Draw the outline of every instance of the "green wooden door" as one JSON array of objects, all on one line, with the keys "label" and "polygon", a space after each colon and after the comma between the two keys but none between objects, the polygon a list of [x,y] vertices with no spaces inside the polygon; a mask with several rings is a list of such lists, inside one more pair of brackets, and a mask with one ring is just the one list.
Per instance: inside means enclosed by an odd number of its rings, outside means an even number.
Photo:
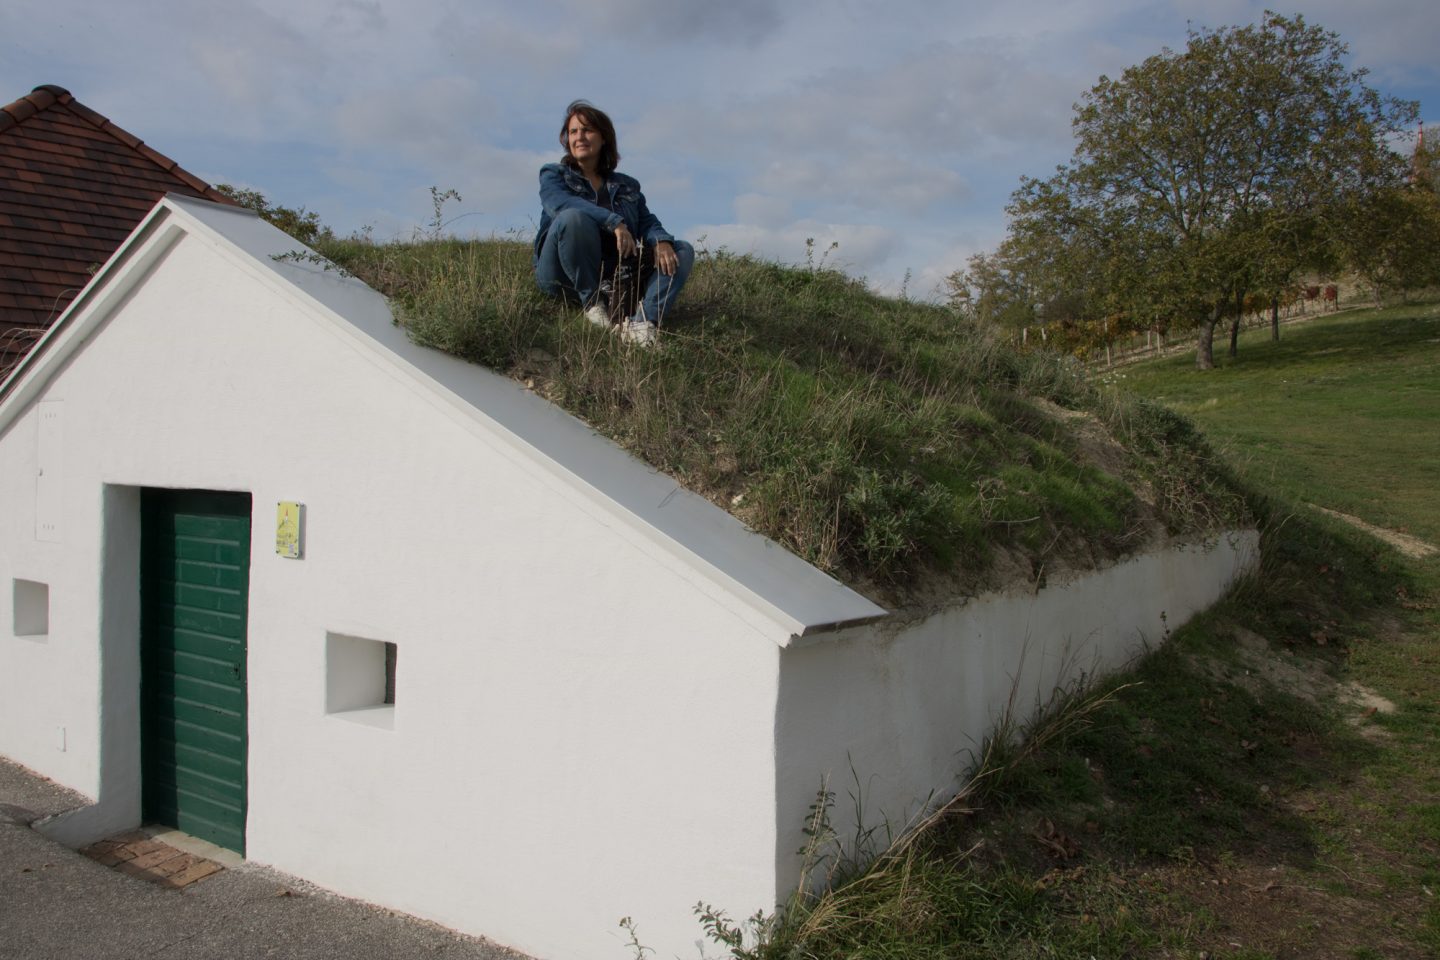
[{"label": "green wooden door", "polygon": [[141,658],[142,805],[145,821],[176,826],[187,833],[243,853],[246,812],[246,638],[251,499],[248,494],[148,489],[142,491],[141,586]]}]

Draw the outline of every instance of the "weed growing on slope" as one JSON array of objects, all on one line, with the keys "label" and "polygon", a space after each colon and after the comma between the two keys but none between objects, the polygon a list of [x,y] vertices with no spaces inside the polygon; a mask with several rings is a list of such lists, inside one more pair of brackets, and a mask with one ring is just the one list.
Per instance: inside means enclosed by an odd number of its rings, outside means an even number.
[{"label": "weed growing on slope", "polygon": [[[985,585],[998,550],[1086,567],[1145,544],[1158,513],[1174,531],[1207,530],[1244,520],[1245,507],[1223,473],[1212,470],[1202,440],[1091,389],[1078,365],[1056,356],[1016,353],[939,307],[880,298],[821,263],[802,270],[725,254],[702,254],[676,314],[665,319],[661,351],[633,351],[535,290],[528,246],[514,242],[439,241],[381,246],[341,241],[323,252],[389,296],[411,337],[520,379],[655,466],[821,568],[899,603],[936,577],[966,590]],[[1077,436],[1074,416],[1120,452],[1107,463]],[[1131,489],[1136,477],[1158,493],[1149,504]]]}]

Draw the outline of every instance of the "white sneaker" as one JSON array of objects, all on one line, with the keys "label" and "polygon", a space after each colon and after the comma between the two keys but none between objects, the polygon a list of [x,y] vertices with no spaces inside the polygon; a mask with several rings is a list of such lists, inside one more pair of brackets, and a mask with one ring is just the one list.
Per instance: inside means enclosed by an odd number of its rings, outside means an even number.
[{"label": "white sneaker", "polygon": [[633,319],[621,326],[621,337],[624,342],[648,348],[653,346],[657,339],[657,327],[643,320]]},{"label": "white sneaker", "polygon": [[584,316],[591,323],[602,328],[609,328],[611,325],[608,310],[603,303],[597,302],[592,304],[584,310]]}]

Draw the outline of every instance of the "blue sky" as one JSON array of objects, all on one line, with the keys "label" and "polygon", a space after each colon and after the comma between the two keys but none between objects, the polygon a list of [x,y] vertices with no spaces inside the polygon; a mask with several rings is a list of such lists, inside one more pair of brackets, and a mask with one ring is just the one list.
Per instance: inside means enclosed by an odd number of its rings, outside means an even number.
[{"label": "blue sky", "polygon": [[[1101,74],[1115,74],[1163,48],[1184,46],[1187,24],[1212,27],[1257,21],[1266,5],[1232,0],[1201,3],[1083,0],[999,3],[734,0],[560,0],[550,3],[502,4],[480,0],[234,0],[222,4],[198,0],[6,0],[0,8],[0,102],[18,98],[38,84],[55,83],[202,177],[258,189],[275,202],[315,210],[342,234],[369,228],[376,240],[409,236],[432,216],[429,186],[457,190],[464,201],[445,206],[450,230],[465,235],[528,234],[537,220],[536,169],[560,154],[556,139],[566,102],[587,97],[616,119],[624,170],[642,180],[650,204],[673,233],[707,245],[799,262],[811,237],[821,251],[838,242],[828,261],[893,294],[910,272],[909,294],[926,297],[972,253],[992,248],[1004,236],[1006,199],[1022,174],[1044,175],[1069,156],[1071,107]],[[1340,34],[1376,89],[1418,101],[1440,137],[1440,11],[1431,0],[1318,0],[1287,9]]]}]

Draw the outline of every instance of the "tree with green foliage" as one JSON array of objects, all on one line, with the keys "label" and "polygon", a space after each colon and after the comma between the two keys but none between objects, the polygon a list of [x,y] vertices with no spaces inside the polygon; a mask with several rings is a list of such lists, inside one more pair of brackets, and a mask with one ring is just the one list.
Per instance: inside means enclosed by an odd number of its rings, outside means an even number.
[{"label": "tree with green foliage", "polygon": [[1366,70],[1345,67],[1346,47],[1333,32],[1269,12],[1259,25],[1190,31],[1185,51],[1163,50],[1114,79],[1103,76],[1077,106],[1073,126],[1077,144],[1071,161],[1046,180],[1026,178],[1011,199],[1011,238],[1067,237],[1089,261],[1088,280],[1102,282],[1087,298],[1098,316],[1160,314],[1198,330],[1197,368],[1212,368],[1214,327],[1251,291],[1281,289],[1297,271],[1325,252],[1314,220],[1402,180],[1405,163],[1385,142],[1413,120],[1418,105],[1382,96],[1365,84]]},{"label": "tree with green foliage", "polygon": [[1412,156],[1410,176],[1411,182],[1427,187],[1433,191],[1440,191],[1440,144],[1436,144],[1433,140],[1427,144],[1422,123]]},{"label": "tree with green foliage", "polygon": [[1369,287],[1378,307],[1387,294],[1398,293],[1403,297],[1412,291],[1440,284],[1440,174],[1440,147],[1426,144],[1422,127],[1411,157],[1408,174],[1404,181],[1388,184],[1384,188],[1351,197],[1334,225],[1335,243],[1345,261]]},{"label": "tree with green foliage", "polygon": [[303,207],[296,209],[270,204],[265,196],[258,191],[235,187],[228,184],[217,184],[216,190],[235,201],[240,205],[254,211],[267,221],[304,244],[313,247],[318,243],[333,241],[335,237],[331,228],[322,223],[318,214]]},{"label": "tree with green foliage", "polygon": [[1024,328],[1035,322],[1037,312],[1034,292],[1022,266],[1003,245],[994,254],[980,253],[969,258],[966,269],[953,272],[945,279],[950,304],[966,318],[982,324],[993,324],[1014,328]]},{"label": "tree with green foliage", "polygon": [[970,320],[1021,330],[1035,326],[1052,334],[1062,335],[1065,348],[1082,351],[1095,346],[1096,325],[1089,320],[1097,316],[1113,322],[1124,317],[1111,298],[1105,251],[1091,242],[1093,231],[1076,228],[1073,214],[1042,219],[1025,217],[1013,205],[1008,209],[1012,217],[1011,232],[994,252],[972,255],[965,269],[955,271],[946,278],[950,305]]},{"label": "tree with green foliage", "polygon": [[1337,241],[1347,262],[1370,289],[1377,307],[1383,305],[1383,297],[1390,292],[1405,295],[1414,290],[1440,284],[1440,199],[1428,180],[1416,178],[1410,182],[1392,186],[1355,199],[1337,230]]}]

